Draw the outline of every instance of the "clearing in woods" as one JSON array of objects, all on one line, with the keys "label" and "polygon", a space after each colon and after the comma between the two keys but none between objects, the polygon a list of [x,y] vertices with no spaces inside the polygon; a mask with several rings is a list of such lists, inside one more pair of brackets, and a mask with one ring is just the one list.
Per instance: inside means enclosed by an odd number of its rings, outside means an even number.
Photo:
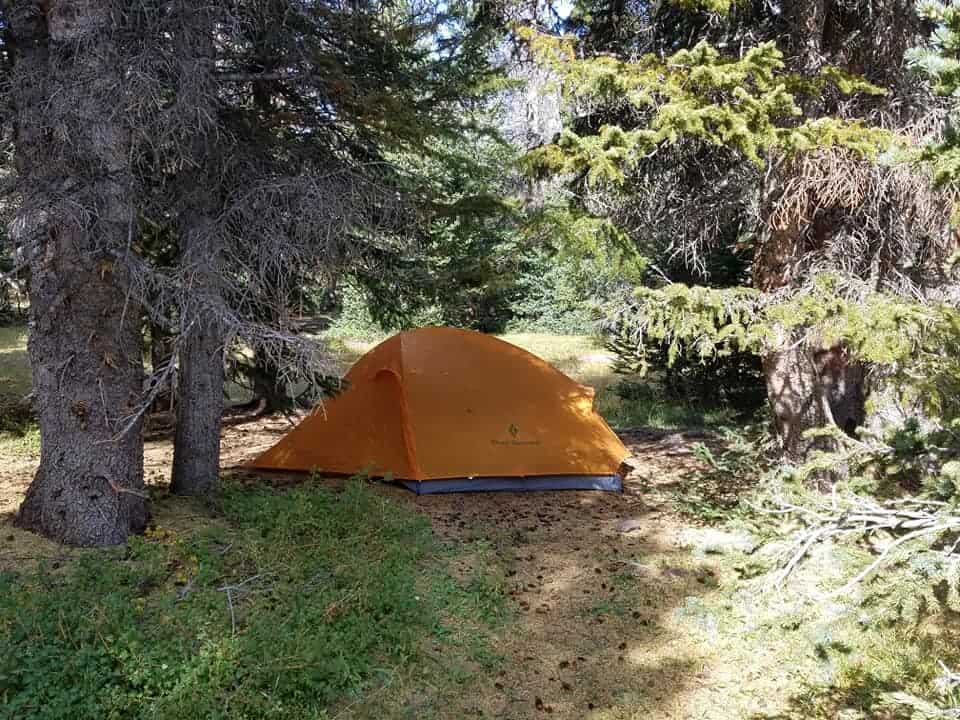
[{"label": "clearing in woods", "polygon": [[[427,516],[441,542],[467,550],[449,555],[449,572],[465,586],[479,576],[502,597],[505,612],[484,649],[465,658],[445,657],[446,645],[426,640],[415,666],[399,668],[398,679],[354,699],[339,710],[341,718],[588,718],[595,720],[643,718],[715,718],[771,717],[790,708],[790,699],[808,683],[823,679],[825,670],[805,639],[779,627],[757,623],[749,597],[740,594],[737,559],[745,556],[736,536],[700,527],[675,512],[675,496],[696,480],[690,437],[676,430],[633,427],[622,432],[635,466],[622,495],[582,492],[417,496],[391,486],[375,485],[375,492]],[[75,553],[13,528],[12,517],[36,464],[36,439],[29,435],[0,442],[0,570],[27,567],[44,558],[64,559]],[[588,339],[527,335],[506,338],[535,351],[574,377],[598,387],[600,408],[620,412],[616,399],[603,395],[613,386],[609,357]],[[224,429],[223,466],[229,468],[257,454],[289,429],[289,420],[272,418]],[[189,535],[204,518],[177,509],[177,500],[157,502],[153,525]],[[160,488],[167,480],[173,451],[169,440],[147,443],[147,482]],[[366,348],[344,345],[345,362]],[[0,360],[23,349],[0,350]],[[281,478],[276,490],[297,479]],[[224,609],[225,632],[231,623]]]}]

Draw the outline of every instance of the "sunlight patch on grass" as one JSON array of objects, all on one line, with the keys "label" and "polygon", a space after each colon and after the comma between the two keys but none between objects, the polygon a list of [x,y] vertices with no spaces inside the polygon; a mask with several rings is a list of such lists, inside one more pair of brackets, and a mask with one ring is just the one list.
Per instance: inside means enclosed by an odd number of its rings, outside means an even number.
[{"label": "sunlight patch on grass", "polygon": [[0,401],[4,398],[19,398],[29,393],[31,386],[31,373],[26,349],[27,333],[25,326],[6,326],[0,328]]}]

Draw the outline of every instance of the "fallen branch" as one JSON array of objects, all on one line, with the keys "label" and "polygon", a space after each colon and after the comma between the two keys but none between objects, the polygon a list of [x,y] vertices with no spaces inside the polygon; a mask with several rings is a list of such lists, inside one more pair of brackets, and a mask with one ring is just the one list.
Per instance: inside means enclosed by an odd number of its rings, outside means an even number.
[{"label": "fallen branch", "polygon": [[226,592],[227,603],[231,619],[232,634],[236,635],[236,618],[233,600],[233,593],[236,592],[238,593],[249,592],[249,588],[245,588],[248,584],[261,578],[263,574],[257,574],[235,585],[227,585],[217,588],[218,592]]},{"label": "fallen branch", "polygon": [[[781,588],[791,574],[817,543],[838,535],[857,535],[865,537],[882,532],[900,535],[883,549],[876,558],[841,587],[824,597],[832,598],[848,594],[883,567],[889,560],[894,550],[913,541],[941,536],[952,531],[960,532],[960,516],[951,513],[946,503],[911,499],[881,504],[857,497],[853,503],[829,513],[791,505],[769,511],[776,514],[796,514],[807,526],[796,533],[793,546],[772,584],[774,588]],[[960,540],[944,553],[950,555],[957,551]]]}]

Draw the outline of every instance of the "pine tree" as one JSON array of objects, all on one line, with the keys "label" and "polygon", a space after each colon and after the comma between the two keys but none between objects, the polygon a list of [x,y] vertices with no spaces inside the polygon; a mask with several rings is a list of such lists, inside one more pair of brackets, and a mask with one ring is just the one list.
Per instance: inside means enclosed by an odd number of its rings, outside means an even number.
[{"label": "pine tree", "polygon": [[[945,198],[931,192],[920,172],[887,162],[893,150],[909,146],[913,138],[906,128],[926,111],[922,88],[902,68],[902,56],[918,36],[921,23],[912,9],[897,1],[873,4],[870,10],[830,2],[794,3],[780,11],[764,3],[734,3],[724,17],[714,5],[674,3],[622,7],[604,2],[579,4],[572,22],[577,38],[526,33],[537,54],[562,78],[570,113],[560,139],[529,154],[529,171],[570,178],[585,207],[632,229],[639,246],[660,266],[662,257],[704,274],[731,247],[750,266],[749,286],[772,297],[804,292],[822,270],[896,293],[923,293],[944,279],[938,265],[947,253]],[[851,433],[865,420],[866,368],[842,345],[829,345],[807,328],[770,326],[759,347],[778,434],[788,457],[799,460],[813,447],[830,445],[829,438],[807,438],[807,429],[834,422]],[[656,301],[645,290],[634,299],[642,305]],[[895,220],[907,214],[918,220],[909,228]]]}]

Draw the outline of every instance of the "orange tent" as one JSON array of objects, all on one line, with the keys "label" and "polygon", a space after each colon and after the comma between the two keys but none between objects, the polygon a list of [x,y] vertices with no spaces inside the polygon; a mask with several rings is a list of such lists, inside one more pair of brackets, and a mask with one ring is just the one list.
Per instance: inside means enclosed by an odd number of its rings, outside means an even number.
[{"label": "orange tent", "polygon": [[255,468],[391,476],[419,493],[479,490],[573,489],[620,490],[620,467],[629,452],[593,408],[593,389],[578,384],[538,357],[487,334],[432,326],[395,335],[369,351],[348,371],[346,389],[330,400],[249,465]]}]

